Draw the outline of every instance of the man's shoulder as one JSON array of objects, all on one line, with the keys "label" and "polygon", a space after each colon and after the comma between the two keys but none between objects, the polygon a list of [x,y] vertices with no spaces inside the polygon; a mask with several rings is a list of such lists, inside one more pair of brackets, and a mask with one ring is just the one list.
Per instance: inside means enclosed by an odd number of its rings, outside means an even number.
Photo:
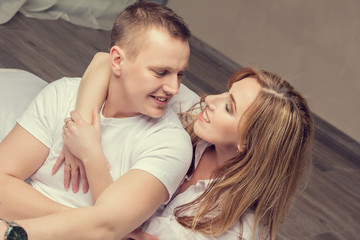
[{"label": "man's shoulder", "polygon": [[[155,123],[148,132],[150,139],[154,139],[154,138],[158,139],[160,138],[164,140],[164,144],[174,144],[174,140],[179,141],[184,143],[191,143],[190,137],[184,128],[180,120],[179,119],[178,114],[176,113],[171,109],[167,109],[164,113],[164,114],[161,118],[157,119]],[[158,142],[159,144],[159,140],[157,140]],[[165,142],[168,141],[167,143]]]},{"label": "man's shoulder", "polygon": [[[188,134],[183,127],[177,115],[171,108],[167,108],[164,112],[163,116],[159,118],[151,118],[147,116],[142,116],[141,121],[137,121],[136,127],[137,137],[142,136],[141,138],[146,141],[146,139],[152,139],[156,138],[169,139],[167,138],[176,139],[182,139],[187,138]],[[140,126],[141,123],[141,128]]]},{"label": "man's shoulder", "polygon": [[39,93],[38,97],[41,96],[47,96],[51,98],[56,98],[62,96],[67,96],[67,97],[71,95],[76,94],[79,87],[81,78],[72,78],[64,77],[62,78],[54,81],[50,83]]},{"label": "man's shoulder", "polygon": [[71,87],[73,86],[78,87],[80,83],[81,79],[82,78],[68,77],[63,77],[48,84],[54,87],[63,87],[67,86]]},{"label": "man's shoulder", "polygon": [[178,114],[174,112],[172,108],[168,107],[167,108],[164,112],[163,116],[158,119],[157,118],[156,125],[162,125],[163,127],[174,128],[181,128],[183,131],[183,127],[179,118]]}]

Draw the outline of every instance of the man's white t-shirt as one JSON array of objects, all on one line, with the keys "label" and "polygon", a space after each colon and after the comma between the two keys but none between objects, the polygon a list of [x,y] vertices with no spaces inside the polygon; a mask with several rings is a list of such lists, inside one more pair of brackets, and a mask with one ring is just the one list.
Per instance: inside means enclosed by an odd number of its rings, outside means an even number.
[{"label": "man's white t-shirt", "polygon": [[[163,116],[157,119],[153,119],[143,115],[126,118],[105,118],[101,113],[102,146],[106,157],[111,166],[111,174],[114,181],[130,169],[141,169],[151,174],[160,180],[168,190],[170,198],[176,190],[187,171],[191,161],[192,147],[190,138],[182,126],[176,114],[168,107]],[[79,207],[92,205],[93,203],[90,191],[86,194],[81,191],[74,193],[70,190],[65,190],[63,165],[55,176],[50,173],[63,147],[62,130],[64,120],[75,107],[80,78],[63,78],[48,85],[40,92],[27,109],[17,120],[21,126],[50,149],[49,155],[43,164],[30,178],[30,184],[41,193],[59,203],[72,207]]]}]

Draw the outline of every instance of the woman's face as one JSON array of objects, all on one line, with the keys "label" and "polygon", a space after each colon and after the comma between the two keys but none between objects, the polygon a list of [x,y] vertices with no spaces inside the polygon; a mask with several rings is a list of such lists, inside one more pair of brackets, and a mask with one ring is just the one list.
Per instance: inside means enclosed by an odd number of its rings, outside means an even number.
[{"label": "woman's face", "polygon": [[204,140],[215,145],[225,147],[233,148],[233,149],[237,148],[240,150],[243,143],[240,142],[238,127],[239,122],[242,116],[255,99],[261,87],[255,78],[249,77],[234,83],[231,87],[229,91],[218,95],[210,95],[205,98],[207,106],[203,112],[199,116],[194,126],[194,130],[197,135]]}]

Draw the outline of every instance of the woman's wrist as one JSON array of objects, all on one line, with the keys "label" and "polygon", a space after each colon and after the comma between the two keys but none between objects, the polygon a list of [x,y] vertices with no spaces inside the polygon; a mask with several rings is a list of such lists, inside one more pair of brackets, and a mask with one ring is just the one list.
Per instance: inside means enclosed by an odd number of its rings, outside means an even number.
[{"label": "woman's wrist", "polygon": [[101,194],[113,181],[112,177],[110,173],[111,167],[104,155],[105,154],[101,154],[97,155],[93,155],[91,161],[86,161],[85,159],[86,165],[84,162],[85,169],[89,183],[94,203],[95,202],[96,202],[98,198]]},{"label": "woman's wrist", "polygon": [[107,161],[103,152],[102,148],[101,147],[97,149],[94,148],[90,151],[87,152],[82,156],[81,160],[83,163],[85,167],[92,165],[95,163],[102,163],[100,162],[106,163]]}]

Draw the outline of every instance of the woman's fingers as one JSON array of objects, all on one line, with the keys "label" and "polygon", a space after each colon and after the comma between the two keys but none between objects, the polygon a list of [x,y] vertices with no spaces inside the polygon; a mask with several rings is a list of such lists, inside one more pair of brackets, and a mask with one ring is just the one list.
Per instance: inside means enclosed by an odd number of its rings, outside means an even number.
[{"label": "woman's fingers", "polygon": [[60,167],[63,163],[65,160],[64,150],[65,146],[64,146],[52,169],[52,175],[56,174]]},{"label": "woman's fingers", "polygon": [[64,186],[68,189],[69,189],[71,184],[72,190],[75,194],[79,191],[80,185],[80,178],[81,180],[83,191],[83,193],[87,193],[89,189],[89,186],[87,177],[84,165],[83,165],[82,161],[77,158],[69,152],[67,153],[70,155],[67,155],[65,163],[64,172]]},{"label": "woman's fingers", "polygon": [[[63,132],[62,136],[65,144],[62,151],[61,158],[59,155],[59,158],[55,164],[54,169],[59,168],[65,160],[64,173],[64,185],[67,190],[71,186],[74,193],[78,192],[80,185],[80,178],[81,180],[84,193],[87,193],[89,189],[89,186],[84,165],[83,165],[82,161],[77,158],[71,151],[75,150],[76,151],[83,141],[84,140],[77,137],[84,135],[80,130],[84,127],[81,122],[82,120],[80,115],[75,111],[70,112],[71,117],[67,117],[64,121]],[[88,136],[82,136],[86,139]]]},{"label": "woman's fingers", "polygon": [[79,189],[79,167],[77,167],[75,168],[70,166],[70,171],[71,177],[70,175],[72,190],[74,193],[77,193]]},{"label": "woman's fingers", "polygon": [[69,189],[70,185],[71,173],[70,166],[71,165],[65,162],[64,165],[64,185],[65,189]]},{"label": "woman's fingers", "polygon": [[66,187],[66,189],[70,188],[70,183],[72,187],[72,191],[75,193],[78,192],[79,188],[79,176],[80,172],[79,165],[80,160],[75,157],[67,148],[65,145],[64,150],[65,158],[64,179],[64,184]]},{"label": "woman's fingers", "polygon": [[89,185],[86,173],[85,168],[82,162],[80,161],[78,161],[82,164],[79,164],[79,169],[82,183],[83,193],[87,193],[89,189]]},{"label": "woman's fingers", "polygon": [[75,122],[83,121],[83,119],[79,113],[76,111],[74,110],[70,112],[71,119],[74,123]]}]

